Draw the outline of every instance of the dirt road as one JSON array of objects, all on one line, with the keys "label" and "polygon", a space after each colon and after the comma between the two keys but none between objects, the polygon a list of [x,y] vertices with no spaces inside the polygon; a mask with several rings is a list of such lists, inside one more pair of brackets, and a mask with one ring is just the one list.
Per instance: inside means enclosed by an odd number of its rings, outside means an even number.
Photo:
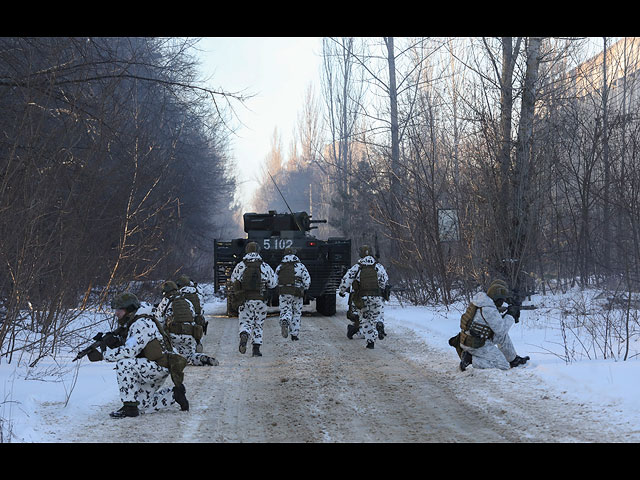
[{"label": "dirt road", "polygon": [[409,330],[390,330],[387,338],[377,342],[374,350],[364,349],[364,340],[347,340],[344,311],[332,317],[304,314],[299,342],[281,338],[277,316],[270,316],[266,319],[262,357],[252,357],[249,348],[244,356],[238,352],[237,319],[209,315],[209,333],[204,338],[204,349],[221,361],[218,367],[186,367],[185,382],[192,409],[183,413],[177,408],[133,418],[111,419],[107,414],[121,405],[115,404],[87,419],[87,428],[102,435],[90,438],[80,430],[72,432],[65,441],[132,442],[504,442],[620,442],[611,425],[605,423],[586,406],[573,404],[546,391],[533,374],[522,368],[505,372],[469,370],[463,374],[457,370],[455,360],[412,336]]}]

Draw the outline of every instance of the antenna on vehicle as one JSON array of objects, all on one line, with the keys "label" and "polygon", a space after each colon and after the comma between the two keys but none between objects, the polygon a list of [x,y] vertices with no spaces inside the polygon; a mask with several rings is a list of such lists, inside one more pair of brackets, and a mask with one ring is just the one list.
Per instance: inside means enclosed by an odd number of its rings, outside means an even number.
[{"label": "antenna on vehicle", "polygon": [[290,212],[296,224],[300,231],[304,231],[302,227],[300,225],[295,215],[278,186],[273,177],[267,169],[267,172],[274,184],[278,192],[279,193]]}]

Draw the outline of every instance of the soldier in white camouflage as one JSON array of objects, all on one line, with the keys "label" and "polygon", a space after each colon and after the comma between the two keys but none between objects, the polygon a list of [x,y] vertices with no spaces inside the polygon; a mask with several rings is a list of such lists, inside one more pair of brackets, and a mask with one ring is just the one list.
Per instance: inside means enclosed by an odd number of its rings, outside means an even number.
[{"label": "soldier in white camouflage", "polygon": [[342,280],[338,290],[339,295],[343,297],[351,287],[353,305],[357,310],[360,320],[360,331],[364,336],[367,348],[373,349],[375,342],[379,337],[378,326],[383,320],[384,306],[383,293],[388,283],[388,275],[383,265],[375,260],[371,247],[364,245],[359,248],[360,260],[348,270]]},{"label": "soldier in white camouflage", "polygon": [[[120,394],[124,406],[110,414],[113,418],[132,417],[166,408],[178,403],[182,410],[189,410],[189,403],[186,397],[186,390],[182,381],[183,377],[182,370],[186,364],[186,360],[178,355],[168,355],[174,353],[169,340],[153,318],[151,305],[143,305],[134,294],[125,292],[114,299],[111,303],[117,317],[119,325],[126,328],[126,340],[121,344],[104,347],[103,360],[117,363],[115,367]],[[171,375],[175,387],[163,387],[164,382]],[[179,366],[174,362],[180,362]]]},{"label": "soldier in white camouflage", "polygon": [[[204,307],[204,295],[202,290],[199,285],[190,279],[187,275],[183,274],[175,281],[179,289],[179,292],[183,294],[185,298],[191,302],[194,308],[195,314],[195,323],[203,328],[203,334],[206,335],[207,331],[208,323],[205,319],[203,305]],[[203,346],[200,338],[196,338],[196,353],[203,353]]]},{"label": "soldier in white camouflage", "polygon": [[295,341],[299,339],[299,335],[304,295],[304,291],[310,287],[311,282],[311,278],[307,268],[305,266],[295,254],[292,248],[289,247],[284,250],[284,255],[275,272],[278,280],[280,317],[281,333],[284,339],[291,333],[291,340]]},{"label": "soldier in white camouflage", "polygon": [[216,366],[220,363],[213,357],[196,351],[197,341],[201,339],[203,334],[203,328],[195,323],[196,314],[192,303],[179,292],[177,284],[172,281],[167,281],[162,285],[163,299],[155,310],[155,316],[170,336],[173,346],[177,352],[186,358],[190,365],[199,366]]},{"label": "soldier in white camouflage", "polygon": [[510,298],[509,290],[504,282],[496,279],[489,287],[486,292],[478,292],[472,299],[471,303],[461,318],[461,331],[457,336],[450,339],[449,344],[457,348],[461,359],[460,370],[464,371],[469,365],[479,369],[494,368],[505,370],[523,365],[529,360],[529,356],[523,357],[518,356],[509,335],[509,331],[516,321],[520,311],[508,309],[503,316],[498,309],[506,301]]},{"label": "soldier in white camouflage", "polygon": [[242,260],[235,267],[230,278],[232,285],[230,295],[231,304],[238,308],[240,342],[238,351],[243,354],[246,352],[247,341],[252,340],[252,356],[262,356],[260,349],[263,342],[263,326],[267,313],[266,297],[269,289],[277,287],[277,279],[274,271],[262,258],[258,252],[258,245],[254,242],[249,242],[245,248],[245,254]]}]

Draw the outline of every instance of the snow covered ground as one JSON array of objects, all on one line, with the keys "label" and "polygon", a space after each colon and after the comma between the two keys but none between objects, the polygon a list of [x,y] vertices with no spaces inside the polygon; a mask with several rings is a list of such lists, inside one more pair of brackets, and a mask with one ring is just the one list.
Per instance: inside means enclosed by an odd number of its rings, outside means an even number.
[{"label": "snow covered ground", "polygon": [[[635,309],[628,319],[622,310],[613,310],[606,316],[607,310],[602,308],[606,295],[599,299],[595,294],[574,290],[564,294],[535,296],[528,302],[539,306],[537,310],[523,311],[520,322],[511,329],[511,337],[519,355],[532,357],[525,368],[537,375],[550,391],[570,397],[599,411],[614,423],[621,421],[630,422],[632,430],[625,438],[640,439],[640,384],[637,380],[640,372],[638,333],[640,329]],[[79,362],[71,362],[75,351],[56,359],[46,358],[40,361],[35,368],[29,368],[27,360],[0,363],[0,442],[29,443],[66,442],[65,434],[89,414],[118,402],[118,391],[113,364],[102,362],[90,363],[86,358]],[[457,365],[458,357],[446,341],[457,333],[460,316],[466,306],[461,303],[448,307],[421,307],[402,305],[394,299],[385,306],[386,329],[390,335],[410,331],[451,359],[452,366]],[[225,304],[208,294],[205,313],[224,313]],[[43,415],[59,417],[54,432],[43,420]],[[346,301],[338,296],[338,315],[344,314]],[[92,321],[95,315],[101,315],[106,325],[108,313],[88,314],[84,321]],[[618,340],[627,336],[627,322],[631,340],[628,351],[625,343]],[[495,369],[491,374],[497,376],[506,374]],[[509,376],[509,381],[517,381],[517,376]],[[529,393],[523,388],[522,395]],[[605,347],[603,338],[608,339]]]}]

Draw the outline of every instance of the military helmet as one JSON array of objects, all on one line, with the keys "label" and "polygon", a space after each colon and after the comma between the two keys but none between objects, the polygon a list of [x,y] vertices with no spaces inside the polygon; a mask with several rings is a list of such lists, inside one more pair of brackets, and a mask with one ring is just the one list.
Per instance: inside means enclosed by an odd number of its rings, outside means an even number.
[{"label": "military helmet", "polygon": [[508,291],[508,285],[504,280],[500,279],[495,279],[489,284],[489,288],[494,285],[500,285],[507,289]]},{"label": "military helmet", "polygon": [[493,282],[490,286],[487,291],[487,295],[494,301],[499,299],[506,300],[509,298],[509,292],[507,288],[502,284]]},{"label": "military helmet", "polygon": [[256,242],[250,242],[246,244],[245,251],[247,253],[258,253],[259,250],[258,245]]},{"label": "military helmet", "polygon": [[128,309],[137,310],[141,306],[140,302],[135,294],[129,292],[125,292],[117,296],[112,300],[110,305],[112,309]]},{"label": "military helmet", "polygon": [[359,248],[359,252],[360,258],[363,258],[370,255],[374,255],[373,254],[371,247],[367,245],[363,245]]},{"label": "military helmet", "polygon": [[178,286],[175,282],[168,280],[170,281],[165,281],[162,286],[162,292],[165,294],[169,293],[173,291],[177,291],[178,290]]},{"label": "military helmet", "polygon": [[294,249],[290,247],[286,247],[283,252],[284,255],[294,255],[295,253]]},{"label": "military helmet", "polygon": [[179,277],[178,278],[175,283],[176,283],[179,288],[181,288],[190,284],[191,280],[186,274],[184,274]]}]

